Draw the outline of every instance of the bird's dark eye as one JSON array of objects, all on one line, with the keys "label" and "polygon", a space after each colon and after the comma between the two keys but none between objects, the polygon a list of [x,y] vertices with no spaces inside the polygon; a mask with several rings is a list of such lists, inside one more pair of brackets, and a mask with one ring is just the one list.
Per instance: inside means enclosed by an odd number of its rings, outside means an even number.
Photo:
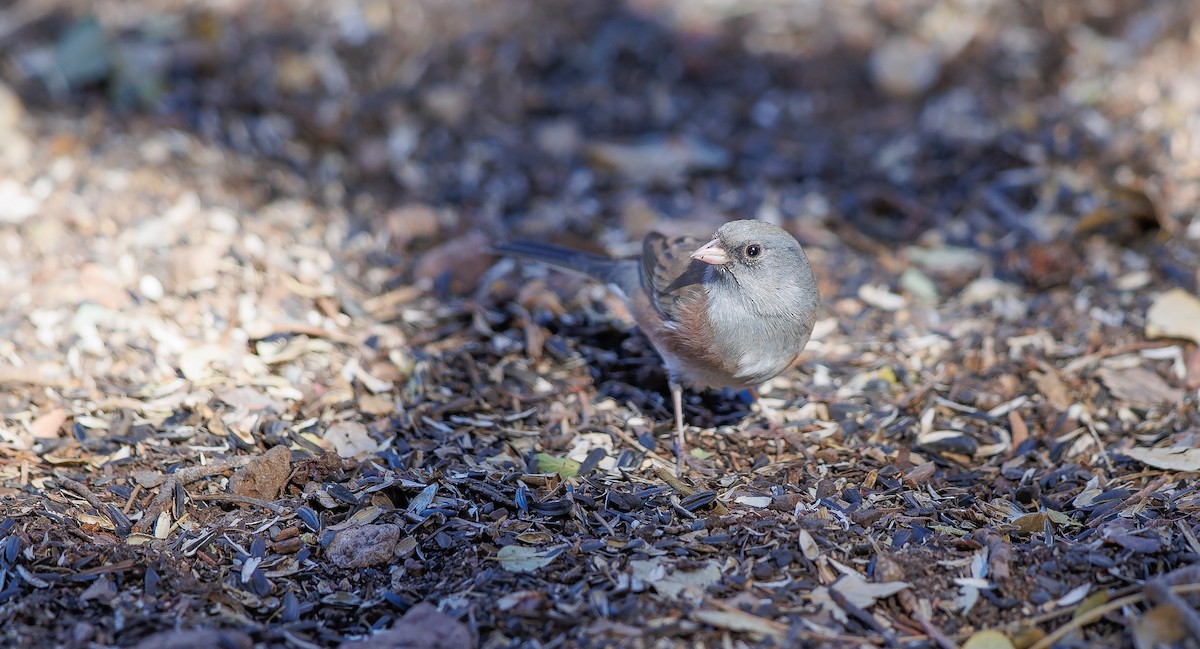
[{"label": "bird's dark eye", "polygon": [[762,252],[762,247],[758,244],[749,244],[744,248],[744,253],[747,257],[752,258],[758,257]]}]

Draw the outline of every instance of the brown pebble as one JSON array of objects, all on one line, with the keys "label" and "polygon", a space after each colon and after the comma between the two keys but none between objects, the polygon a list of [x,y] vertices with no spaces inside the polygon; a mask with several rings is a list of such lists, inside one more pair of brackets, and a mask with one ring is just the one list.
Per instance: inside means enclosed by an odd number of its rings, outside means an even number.
[{"label": "brown pebble", "polygon": [[278,542],[300,536],[299,535],[300,531],[298,527],[293,526],[280,530],[273,538],[274,541]]},{"label": "brown pebble", "polygon": [[291,537],[273,544],[273,549],[276,553],[283,554],[293,554],[299,551],[303,547],[303,543],[299,537]]},{"label": "brown pebble", "polygon": [[278,497],[291,472],[291,453],[286,446],[275,446],[262,455],[253,459],[230,478],[229,485],[230,492],[244,496],[270,501]]},{"label": "brown pebble", "polygon": [[343,568],[358,568],[384,564],[391,561],[394,549],[399,540],[401,531],[400,526],[393,524],[378,524],[353,527],[339,531],[332,540],[325,554],[336,566]]}]

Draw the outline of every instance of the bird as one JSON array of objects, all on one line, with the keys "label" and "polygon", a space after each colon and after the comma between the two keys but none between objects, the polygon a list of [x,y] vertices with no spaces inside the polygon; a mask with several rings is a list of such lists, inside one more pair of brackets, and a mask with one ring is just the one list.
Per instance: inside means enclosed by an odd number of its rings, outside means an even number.
[{"label": "bird", "polygon": [[667,372],[675,419],[676,473],[682,472],[686,446],[682,396],[683,387],[748,389],[767,421],[776,427],[779,420],[758,394],[757,387],[795,365],[812,332],[820,303],[815,275],[801,244],[787,231],[763,220],[732,220],[720,226],[708,241],[692,236],[669,237],[655,231],[644,236],[641,255],[616,258],[533,241],[511,241],[495,245],[495,252],[583,274],[603,283],[624,301],[638,326],[660,356]]}]

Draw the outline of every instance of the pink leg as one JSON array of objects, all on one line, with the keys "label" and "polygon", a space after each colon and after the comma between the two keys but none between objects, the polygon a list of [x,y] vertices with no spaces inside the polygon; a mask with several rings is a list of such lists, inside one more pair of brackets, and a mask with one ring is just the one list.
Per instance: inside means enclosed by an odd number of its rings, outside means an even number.
[{"label": "pink leg", "polygon": [[682,389],[681,385],[675,382],[670,382],[670,388],[674,409],[676,429],[676,476],[682,475],[682,465],[687,452],[686,446],[685,431],[682,407]]}]

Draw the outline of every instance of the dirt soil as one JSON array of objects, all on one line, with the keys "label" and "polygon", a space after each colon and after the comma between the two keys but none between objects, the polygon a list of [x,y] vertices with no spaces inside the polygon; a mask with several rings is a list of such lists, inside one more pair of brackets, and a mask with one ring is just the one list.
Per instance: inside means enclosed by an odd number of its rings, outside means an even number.
[{"label": "dirt soil", "polygon": [[[1200,4],[1163,2],[569,0],[17,1],[0,4],[0,647],[973,647],[1200,647],[1200,412],[1200,216]],[[493,241],[529,237],[611,254],[633,254],[649,230],[704,235],[733,217],[775,221],[803,242],[820,281],[822,311],[801,365],[762,389],[787,424],[772,432],[744,394],[688,391],[684,401],[695,468],[675,478],[667,376],[617,298],[589,281],[489,255]]]}]

